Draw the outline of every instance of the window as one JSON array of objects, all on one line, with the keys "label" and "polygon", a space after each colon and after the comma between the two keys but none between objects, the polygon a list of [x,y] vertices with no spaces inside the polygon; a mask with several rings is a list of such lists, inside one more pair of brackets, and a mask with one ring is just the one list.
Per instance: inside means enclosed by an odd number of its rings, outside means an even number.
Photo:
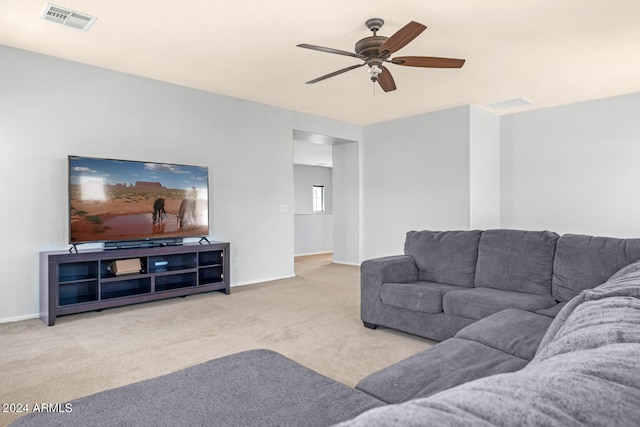
[{"label": "window", "polygon": [[324,186],[318,185],[313,185],[313,212],[325,212],[324,194]]}]

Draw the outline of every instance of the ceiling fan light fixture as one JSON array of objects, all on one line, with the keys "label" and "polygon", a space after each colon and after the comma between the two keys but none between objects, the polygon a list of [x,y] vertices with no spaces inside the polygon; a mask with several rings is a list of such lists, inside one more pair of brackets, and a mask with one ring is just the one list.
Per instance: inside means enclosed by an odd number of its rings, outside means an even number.
[{"label": "ceiling fan light fixture", "polygon": [[378,75],[382,73],[383,71],[378,65],[374,64],[370,66],[368,72],[369,72],[371,76],[370,77],[373,82],[377,81],[378,77]]}]

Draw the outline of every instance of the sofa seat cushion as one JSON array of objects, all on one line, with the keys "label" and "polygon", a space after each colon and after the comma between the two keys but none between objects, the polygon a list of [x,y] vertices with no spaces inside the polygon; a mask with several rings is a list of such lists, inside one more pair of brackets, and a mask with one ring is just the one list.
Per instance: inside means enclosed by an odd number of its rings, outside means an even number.
[{"label": "sofa seat cushion", "polygon": [[516,372],[490,376],[452,388],[427,398],[417,399],[397,405],[388,405],[370,410],[349,421],[339,424],[340,427],[354,427],[449,426],[547,426],[551,427],[616,426],[637,426],[640,419],[640,376],[637,372],[640,358],[640,344],[611,344],[598,349],[570,353],[551,358],[538,365],[531,363],[523,369]]},{"label": "sofa seat cushion", "polygon": [[464,317],[478,320],[508,308],[517,308],[523,310],[534,312],[538,310],[550,307],[556,304],[556,301],[550,296],[522,293],[489,288],[475,288],[473,289],[467,289],[451,291],[446,293],[443,298],[443,309],[444,313],[451,315]]},{"label": "sofa seat cushion", "polygon": [[551,295],[551,282],[556,243],[559,236],[555,233],[548,231],[528,231],[499,229],[484,231],[480,239],[478,251],[478,259],[475,278],[475,287],[486,287],[510,291],[546,295]]},{"label": "sofa seat cushion", "polygon": [[583,290],[593,288],[603,283],[618,270],[631,263],[640,259],[640,239],[623,239],[570,234],[565,234],[557,241],[552,284],[552,295],[559,301],[567,301],[576,296]]},{"label": "sofa seat cushion", "polygon": [[419,270],[419,280],[469,287],[473,287],[478,251],[478,243],[482,232],[477,230],[463,231],[445,231],[441,232],[424,230],[426,231],[411,231],[407,233],[404,250],[405,254],[413,258]]},{"label": "sofa seat cushion", "polygon": [[542,339],[553,320],[551,317],[517,309],[506,309],[482,319],[466,327],[457,333],[455,337],[480,343],[492,348],[529,361],[533,358]]},{"label": "sofa seat cushion", "polygon": [[529,361],[505,353],[479,343],[457,338],[451,338],[417,354],[385,368],[366,377],[355,387],[370,395],[388,403],[398,403],[407,401],[415,398],[426,397],[466,382],[483,377],[500,373],[516,371],[524,367]]},{"label": "sofa seat cushion", "polygon": [[443,309],[442,304],[443,295],[448,291],[466,289],[463,287],[423,281],[408,283],[386,283],[382,285],[380,295],[383,303],[394,306],[427,313],[442,313]]}]

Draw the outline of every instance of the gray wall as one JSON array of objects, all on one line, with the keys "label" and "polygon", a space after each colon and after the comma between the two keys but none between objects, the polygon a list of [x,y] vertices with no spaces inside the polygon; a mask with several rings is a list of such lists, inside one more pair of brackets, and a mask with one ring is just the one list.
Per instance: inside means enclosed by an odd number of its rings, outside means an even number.
[{"label": "gray wall", "polygon": [[499,228],[501,223],[500,212],[500,117],[495,115],[476,106],[471,106],[470,113],[470,229],[484,229]]},{"label": "gray wall", "polygon": [[334,191],[333,195],[334,205],[333,250],[333,261],[338,263],[359,265],[362,259],[362,233],[361,224],[364,213],[361,208],[361,171],[359,143],[333,145],[333,184]]},{"label": "gray wall", "polygon": [[[186,88],[0,46],[0,174],[4,202],[0,214],[0,233],[4,239],[0,251],[0,320],[14,320],[36,316],[38,309],[38,251],[67,249],[66,157],[70,154],[201,165],[209,167],[211,239],[231,242],[231,256],[238,259],[238,267],[231,270],[232,286],[293,276],[293,206],[292,129],[298,129],[350,139],[361,136],[358,126]],[[281,213],[281,206],[288,206],[287,213]]]},{"label": "gray wall", "polygon": [[[333,217],[332,213],[333,205],[333,191],[332,168],[294,164],[294,197],[295,201],[294,214],[294,252],[295,256],[331,252],[333,248]],[[323,185],[325,189],[325,213],[313,213],[312,192],[313,185]]]},{"label": "gray wall", "polygon": [[332,168],[306,165],[298,165],[294,164],[294,198],[295,202],[294,209],[294,214],[313,214],[312,193],[313,185],[323,185],[325,188],[325,214],[330,215],[333,210],[333,191]]},{"label": "gray wall", "polygon": [[[636,196],[640,173],[640,125],[636,117],[640,107],[640,94],[636,94],[499,117],[484,115],[467,106],[363,127],[172,85],[0,46],[0,174],[4,209],[0,209],[0,231],[4,242],[0,249],[0,321],[36,316],[38,308],[38,251],[67,248],[66,155],[71,154],[203,165],[210,169],[212,239],[231,241],[231,255],[240,262],[232,272],[232,286],[294,275],[292,129],[357,141],[342,148],[339,160],[334,156],[334,259],[352,264],[371,257],[401,253],[406,231],[413,229],[462,229],[498,221],[502,227],[633,237],[640,237],[640,202]],[[499,136],[496,142],[495,121],[499,121]],[[490,152],[473,151],[484,145]]]},{"label": "gray wall", "polygon": [[501,119],[501,208],[502,226],[511,228],[548,229],[561,233],[578,233],[625,237],[640,237],[640,200],[638,193],[640,182],[640,94],[627,95],[506,116]]},{"label": "gray wall", "polygon": [[387,122],[365,127],[362,147],[363,185],[363,259],[379,256],[401,253],[406,232],[410,230],[430,229],[439,230],[468,228],[470,221],[469,212],[470,202],[469,145],[469,106],[451,109]]}]

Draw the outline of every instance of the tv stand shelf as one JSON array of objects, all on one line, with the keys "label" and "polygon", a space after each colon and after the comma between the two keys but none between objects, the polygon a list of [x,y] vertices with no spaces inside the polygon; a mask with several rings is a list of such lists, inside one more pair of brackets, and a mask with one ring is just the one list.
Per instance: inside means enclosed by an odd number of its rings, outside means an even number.
[{"label": "tv stand shelf", "polygon": [[[73,254],[68,251],[40,252],[40,318],[48,326],[54,325],[57,316],[97,310],[155,300],[206,292],[217,291],[230,294],[229,267],[229,242],[212,242],[208,244],[189,243],[181,245],[123,249],[102,249],[82,251]],[[123,260],[133,260],[141,265],[139,271],[115,274],[114,262]]]}]

